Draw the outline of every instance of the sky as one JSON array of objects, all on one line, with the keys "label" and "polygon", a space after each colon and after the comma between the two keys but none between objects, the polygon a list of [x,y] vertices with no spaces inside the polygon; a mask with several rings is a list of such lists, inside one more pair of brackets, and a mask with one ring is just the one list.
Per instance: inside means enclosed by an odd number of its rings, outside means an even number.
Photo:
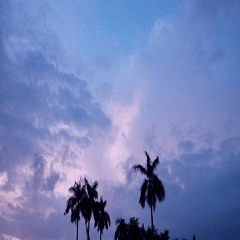
[{"label": "sky", "polygon": [[[106,210],[111,217],[111,227],[103,232],[103,239],[112,240],[116,229],[115,219],[122,217],[127,221],[131,217],[139,218],[139,223],[148,226],[151,220],[149,207],[142,208],[138,203],[143,176],[132,171],[132,165],[146,163],[145,150],[153,160],[159,155],[160,163],[156,171],[166,190],[166,199],[158,204],[154,213],[154,223],[159,232],[168,229],[170,238],[191,239],[194,233],[198,240],[229,240],[240,238],[240,62],[240,2],[236,0],[148,0],[114,0],[110,1],[90,0],[30,0],[0,0],[0,240],[33,240],[76,239],[76,226],[70,222],[70,215],[64,215],[70,187],[81,178],[99,182],[98,192],[107,202]],[[86,239],[84,221],[82,218],[79,225],[79,240]],[[92,220],[90,230],[90,239],[99,239]]]}]

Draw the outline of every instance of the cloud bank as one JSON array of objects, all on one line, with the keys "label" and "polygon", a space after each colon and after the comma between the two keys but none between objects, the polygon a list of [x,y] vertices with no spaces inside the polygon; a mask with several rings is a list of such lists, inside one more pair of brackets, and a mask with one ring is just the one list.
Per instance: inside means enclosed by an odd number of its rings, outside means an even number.
[{"label": "cloud bank", "polygon": [[[165,228],[169,229],[171,238],[191,238],[195,232],[197,239],[234,239],[240,235],[238,226],[239,216],[240,122],[239,104],[240,100],[239,70],[240,56],[239,21],[239,5],[237,1],[186,1],[177,5],[175,10],[170,14],[160,16],[144,38],[140,38],[136,45],[141,47],[131,50],[131,54],[127,56],[117,52],[124,48],[129,53],[129,46],[124,46],[126,39],[123,34],[124,42],[119,38],[117,43],[114,35],[104,35],[98,28],[98,24],[89,24],[89,19],[80,18],[72,9],[79,6],[90,11],[94,9],[93,5],[84,2],[67,4],[63,2],[67,12],[61,13],[62,6],[53,1],[49,2],[28,1],[24,3],[2,0],[0,11],[0,223],[0,239],[67,239],[75,237],[76,229],[63,214],[67,198],[67,190],[81,176],[85,176],[92,180],[99,180],[99,192],[108,203],[107,207],[112,221],[112,226],[109,231],[104,232],[104,239],[112,239],[115,229],[115,221],[117,217],[129,218],[135,216],[147,226],[150,222],[150,212],[147,206],[143,211],[138,204],[139,192],[143,177],[132,172],[131,167],[137,163],[144,164],[144,150],[148,151],[153,159],[158,155],[161,163],[157,172],[166,189],[166,200],[157,206],[153,220],[161,232]],[[91,51],[91,43],[97,48],[95,40],[90,41],[88,31],[97,33],[101,45],[105,40],[106,55],[100,47],[94,55]],[[81,23],[82,31],[86,31],[85,40],[80,41],[76,23]],[[80,224],[81,239],[85,238],[84,224],[82,220]],[[93,239],[99,237],[92,225],[90,233]],[[70,45],[70,32],[77,43]],[[84,42],[90,45],[88,57]],[[111,7],[117,8],[115,1]],[[79,51],[74,55],[75,47]]]}]

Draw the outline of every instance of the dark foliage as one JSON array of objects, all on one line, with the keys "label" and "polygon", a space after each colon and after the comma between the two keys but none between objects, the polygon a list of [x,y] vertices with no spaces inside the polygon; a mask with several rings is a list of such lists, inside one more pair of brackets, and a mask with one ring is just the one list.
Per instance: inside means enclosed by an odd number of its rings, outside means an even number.
[{"label": "dark foliage", "polygon": [[148,227],[146,231],[143,224],[142,227],[139,227],[139,223],[138,218],[133,217],[129,219],[129,223],[125,223],[125,221],[123,218],[117,219],[116,223],[117,227],[116,232],[115,230],[115,235],[114,239],[117,240],[169,240],[169,232],[168,230],[164,230],[164,232],[159,234],[155,227],[152,228]]}]

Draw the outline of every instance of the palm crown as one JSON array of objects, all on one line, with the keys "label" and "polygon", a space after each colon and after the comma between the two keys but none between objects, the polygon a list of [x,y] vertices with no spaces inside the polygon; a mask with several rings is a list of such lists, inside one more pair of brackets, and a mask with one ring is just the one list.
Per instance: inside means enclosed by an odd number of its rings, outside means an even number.
[{"label": "palm crown", "polygon": [[156,211],[155,210],[156,204],[157,201],[161,202],[164,200],[165,196],[165,190],[163,185],[161,181],[158,177],[154,172],[156,169],[159,163],[159,159],[158,157],[152,162],[147,152],[145,151],[147,158],[146,166],[144,168],[141,164],[133,166],[134,171],[139,172],[140,172],[147,177],[142,184],[139,202],[139,203],[144,209],[146,200],[151,209],[151,217],[152,229],[153,227],[153,215],[152,210]]},{"label": "palm crown", "polygon": [[68,214],[70,209],[71,211],[71,221],[72,223],[75,222],[77,226],[77,240],[78,238],[78,222],[80,219],[80,213],[82,212],[84,203],[84,200],[86,196],[86,192],[84,187],[82,185],[80,180],[78,183],[75,182],[74,186],[73,186],[69,188],[69,192],[73,194],[71,196],[67,201],[67,206],[64,215]]},{"label": "palm crown", "polygon": [[126,238],[127,232],[127,224],[125,223],[125,219],[122,218],[118,218],[116,221],[117,228],[115,232],[114,240],[124,240]]},{"label": "palm crown", "polygon": [[109,214],[105,211],[105,206],[106,208],[107,203],[105,200],[104,202],[101,196],[100,202],[96,202],[95,209],[95,215],[94,213],[95,221],[95,226],[93,227],[98,227],[97,231],[100,231],[100,240],[101,240],[101,236],[104,228],[108,229],[108,225],[109,227],[111,223]]},{"label": "palm crown", "polygon": [[91,186],[89,183],[87,179],[85,177],[84,182],[85,180],[85,184],[84,186],[86,190],[86,196],[83,201],[84,201],[84,208],[82,212],[82,214],[85,220],[86,229],[87,239],[90,240],[89,232],[90,228],[90,222],[96,203],[96,201],[98,197],[97,186],[98,188],[98,183],[96,180]]}]

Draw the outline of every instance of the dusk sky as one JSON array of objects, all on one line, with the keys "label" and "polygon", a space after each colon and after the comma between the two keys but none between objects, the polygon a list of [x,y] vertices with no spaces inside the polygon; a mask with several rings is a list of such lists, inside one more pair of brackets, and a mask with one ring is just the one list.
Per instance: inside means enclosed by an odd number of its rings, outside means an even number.
[{"label": "dusk sky", "polygon": [[[146,227],[151,224],[150,209],[147,205],[143,210],[138,203],[144,176],[131,170],[134,164],[146,164],[145,150],[153,160],[159,155],[160,163],[156,171],[166,190],[166,198],[162,203],[158,203],[154,215],[154,224],[160,233],[168,228],[170,237],[191,240],[194,233],[198,240],[240,240],[240,13],[240,0],[234,0],[88,0],[0,0],[0,240],[60,240],[76,239],[76,225],[70,222],[70,214],[64,216],[70,187],[81,178],[86,177],[90,182],[99,181],[98,193],[107,201],[106,209],[111,219],[111,228],[103,232],[103,240],[113,240],[116,228],[115,219],[135,217]],[[84,218],[79,222],[79,240],[86,239]],[[99,239],[99,234],[91,221],[90,236],[92,240]]]}]

